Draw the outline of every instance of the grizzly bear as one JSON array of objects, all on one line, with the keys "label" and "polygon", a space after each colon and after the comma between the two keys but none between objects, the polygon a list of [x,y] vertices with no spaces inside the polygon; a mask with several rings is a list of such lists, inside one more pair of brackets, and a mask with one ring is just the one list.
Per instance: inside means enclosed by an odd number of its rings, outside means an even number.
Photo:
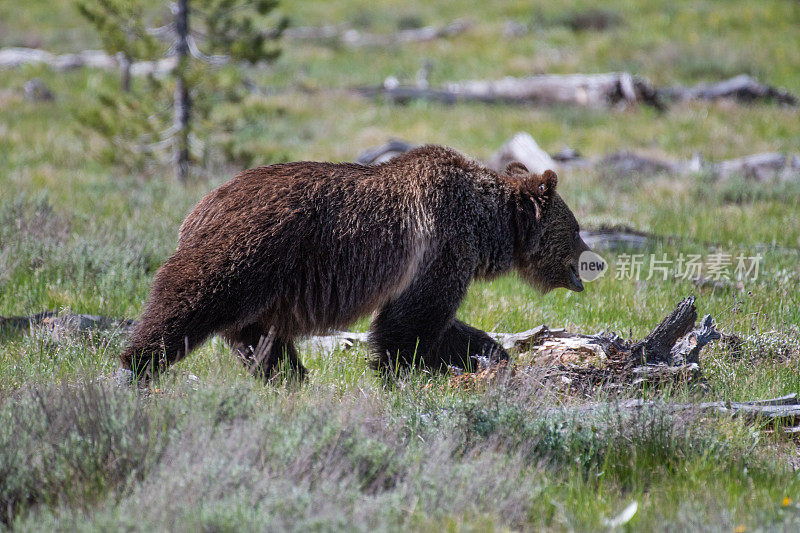
[{"label": "grizzly bear", "polygon": [[526,280],[543,292],[559,287],[580,291],[584,288],[577,271],[578,256],[589,247],[580,239],[578,221],[556,191],[557,177],[553,171],[532,175],[521,163],[511,163],[501,174],[450,148],[432,145],[419,147],[379,165],[369,166],[348,163],[298,162],[247,169],[203,198],[180,227],[177,250],[158,271],[144,312],[121,359],[122,366],[146,380],[182,358],[213,334],[219,333],[254,373],[268,379],[282,362],[302,378],[305,372],[293,343],[297,337],[344,327],[375,310],[369,338],[374,357],[373,366],[386,374],[414,364],[438,370],[449,365],[470,367],[479,355],[494,361],[509,358],[501,346],[487,334],[456,319],[456,312],[473,278],[489,279],[514,269]]}]

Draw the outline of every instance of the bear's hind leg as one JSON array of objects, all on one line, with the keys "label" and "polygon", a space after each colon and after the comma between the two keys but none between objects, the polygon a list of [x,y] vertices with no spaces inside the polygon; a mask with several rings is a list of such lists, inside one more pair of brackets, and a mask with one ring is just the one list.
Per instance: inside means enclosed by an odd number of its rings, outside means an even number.
[{"label": "bear's hind leg", "polygon": [[233,352],[244,366],[255,376],[265,381],[272,379],[276,372],[280,370],[282,363],[286,370],[291,372],[301,381],[305,378],[307,371],[300,361],[295,347],[292,341],[278,337],[273,329],[265,327],[261,324],[251,324],[241,329],[232,331],[227,331],[222,335],[229,343]]},{"label": "bear's hind leg", "polygon": [[133,331],[129,344],[120,357],[123,368],[132,372],[133,378],[145,384],[163,372],[167,367],[183,358],[193,349],[204,342],[215,331],[210,321],[198,320],[196,316],[191,319],[182,319],[176,316],[166,318],[156,313],[150,313],[146,311],[140,322]]}]

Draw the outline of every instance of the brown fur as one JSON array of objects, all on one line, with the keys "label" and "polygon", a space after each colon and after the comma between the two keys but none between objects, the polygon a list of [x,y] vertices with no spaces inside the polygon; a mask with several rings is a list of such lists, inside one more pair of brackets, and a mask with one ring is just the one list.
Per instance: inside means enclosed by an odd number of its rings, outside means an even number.
[{"label": "brown fur", "polygon": [[222,333],[242,359],[251,365],[261,359],[258,373],[268,378],[282,359],[301,375],[305,372],[292,342],[296,337],[347,326],[360,317],[376,309],[370,340],[376,356],[375,367],[385,370],[417,362],[437,369],[448,363],[467,367],[478,354],[495,359],[508,358],[504,350],[486,334],[455,319],[455,314],[472,278],[490,278],[515,268],[529,281],[544,291],[557,287],[573,288],[568,272],[586,246],[577,236],[578,222],[555,191],[557,179],[552,171],[536,176],[515,162],[501,175],[447,147],[423,146],[378,166],[303,162],[247,169],[208,195],[191,212],[180,229],[178,248],[157,273],[144,314],[121,358],[123,366],[142,376],[150,376],[179,360],[214,333]]}]

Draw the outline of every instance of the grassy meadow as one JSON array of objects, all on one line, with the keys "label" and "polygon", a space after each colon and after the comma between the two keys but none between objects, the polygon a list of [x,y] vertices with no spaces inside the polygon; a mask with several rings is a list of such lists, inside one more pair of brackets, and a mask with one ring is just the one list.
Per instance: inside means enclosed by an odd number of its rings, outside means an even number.
[{"label": "grassy meadow", "polygon": [[[533,382],[525,389],[451,390],[446,377],[417,372],[389,389],[366,366],[364,349],[300,354],[311,375],[303,385],[264,385],[252,379],[215,338],[164,376],[149,397],[116,385],[113,376],[125,335],[111,331],[58,339],[35,329],[24,334],[0,330],[0,529],[234,531],[267,530],[492,531],[496,530],[789,531],[800,528],[800,452],[795,438],[741,421],[653,410],[628,415],[612,409],[577,416],[568,409],[588,401]],[[381,35],[405,27],[471,20],[471,31],[453,37],[389,49],[286,40],[280,60],[244,74],[269,92],[214,109],[215,118],[235,124],[236,142],[258,165],[290,160],[353,161],[361,150],[394,138],[448,145],[485,159],[517,131],[527,131],[550,153],[567,146],[593,158],[621,150],[686,160],[698,151],[709,162],[769,151],[800,153],[800,110],[768,103],[698,102],[675,104],[662,113],[645,107],[605,110],[416,102],[404,105],[354,96],[347,87],[379,83],[390,74],[410,83],[425,60],[431,62],[430,82],[550,73],[626,71],[648,77],[655,85],[692,84],[745,73],[800,94],[800,3],[793,0],[669,2],[660,0],[529,2],[342,0],[334,2],[283,2],[279,9],[297,26],[343,24]],[[639,253],[655,257],[721,253],[763,257],[758,279],[714,286],[681,279],[617,279],[609,274],[577,293],[558,290],[542,296],[513,276],[473,284],[459,312],[460,318],[487,331],[520,331],[544,324],[589,334],[604,330],[641,339],[685,296],[696,295],[699,315],[712,314],[722,332],[742,337],[741,349],[713,343],[700,354],[706,388],[679,386],[657,391],[630,390],[629,396],[681,401],[746,400],[800,392],[800,183],[733,178],[720,184],[706,176],[610,175],[589,168],[559,173],[559,190],[584,227],[627,226],[656,235]],[[134,172],[102,161],[103,141],[74,118],[99,89],[119,83],[116,74],[86,68],[58,73],[36,65],[0,71],[0,316],[26,315],[49,309],[135,319],[141,311],[154,273],[175,247],[179,223],[202,196],[241,169],[236,164],[207,160],[186,186],[175,183],[170,166],[154,163]],[[31,46],[62,53],[99,47],[99,41],[68,0],[0,2],[0,46]],[[570,29],[569,19],[589,9],[608,9],[617,23],[602,31]],[[40,78],[55,95],[53,101],[29,101],[22,88],[30,78]],[[635,501],[638,510],[626,524],[616,527],[612,519]],[[509,20],[528,27],[528,33],[514,37],[503,34]],[[625,250],[601,252],[613,266]],[[366,318],[352,328],[366,331]]]}]

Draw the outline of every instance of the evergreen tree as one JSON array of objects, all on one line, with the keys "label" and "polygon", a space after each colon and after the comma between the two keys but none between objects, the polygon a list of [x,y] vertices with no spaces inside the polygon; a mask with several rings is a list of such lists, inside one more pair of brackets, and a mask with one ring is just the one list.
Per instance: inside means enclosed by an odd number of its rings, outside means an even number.
[{"label": "evergreen tree", "polygon": [[[171,7],[166,24],[158,28],[147,27],[147,16],[156,21],[157,13],[147,13],[138,0],[77,0],[77,9],[95,28],[106,51],[119,59],[122,73],[121,91],[100,91],[96,106],[81,111],[78,116],[82,123],[97,130],[109,141],[107,156],[120,163],[136,166],[170,148],[176,175],[181,182],[187,179],[191,163],[199,153],[207,153],[208,140],[215,127],[210,118],[213,102],[235,102],[240,96],[239,76],[235,73],[222,76],[220,72],[223,68],[238,70],[235,65],[274,61],[281,53],[276,43],[287,24],[287,18],[273,16],[277,0],[177,0]],[[173,61],[167,74],[160,74],[154,70],[140,81],[131,78],[132,65],[144,61],[157,62],[165,59]]]}]

